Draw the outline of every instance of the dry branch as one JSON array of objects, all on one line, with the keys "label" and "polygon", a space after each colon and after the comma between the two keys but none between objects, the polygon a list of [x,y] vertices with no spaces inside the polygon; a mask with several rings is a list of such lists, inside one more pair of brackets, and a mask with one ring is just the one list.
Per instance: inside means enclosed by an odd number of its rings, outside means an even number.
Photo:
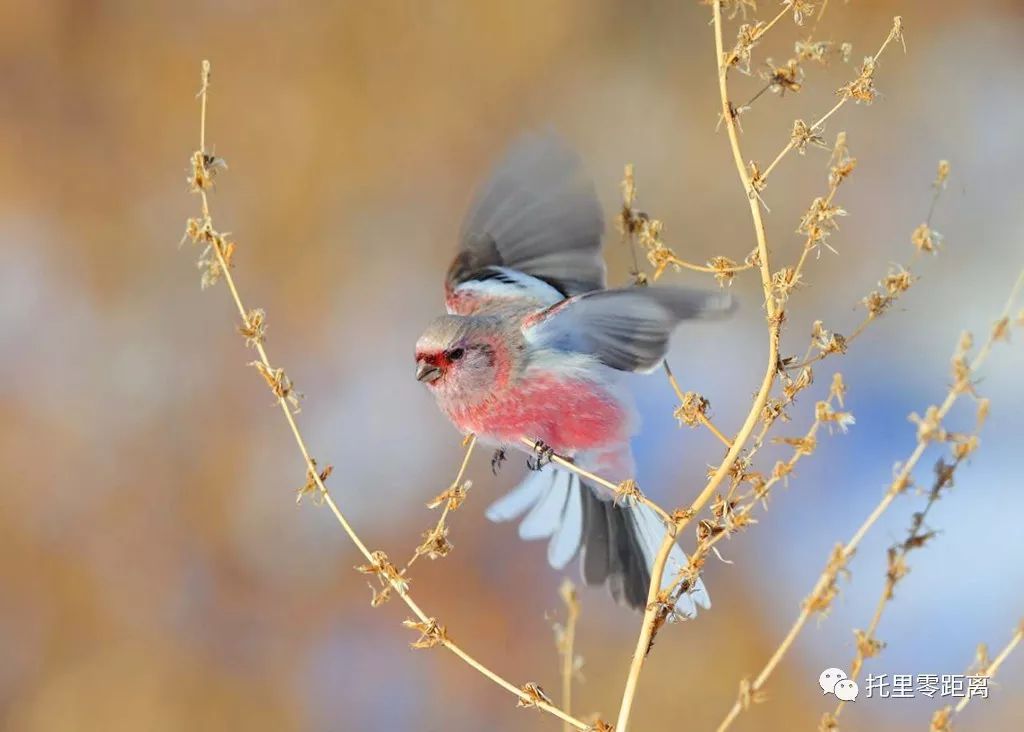
[{"label": "dry branch", "polygon": [[[877,630],[886,607],[894,598],[896,587],[910,571],[907,560],[909,554],[924,547],[937,534],[925,524],[928,515],[934,506],[953,485],[956,470],[978,447],[978,434],[987,417],[989,400],[979,398],[972,393],[978,403],[976,424],[972,433],[962,434],[950,433],[952,461],[948,462],[941,458],[937,462],[934,469],[935,473],[925,506],[913,514],[907,537],[888,549],[884,586],[866,630],[855,629],[856,651],[850,666],[849,678],[856,680],[866,660],[879,654],[886,645],[877,638]],[[822,728],[838,727],[837,721],[846,703],[840,699],[831,715],[826,714],[822,721]],[[963,356],[959,354],[953,363],[960,363]]]},{"label": "dry branch", "polygon": [[406,625],[419,631],[421,637],[412,644],[419,649],[441,645],[493,682],[518,698],[520,706],[536,708],[554,716],[578,730],[589,730],[590,726],[560,709],[548,700],[536,685],[531,683],[518,687],[486,667],[452,641],[444,627],[422,610],[409,593],[407,580],[390,562],[383,552],[370,550],[357,534],[325,486],[326,475],[317,470],[316,462],[311,456],[294,417],[297,396],[283,369],[273,367],[263,342],[262,333],[265,315],[262,311],[250,311],[245,308],[231,270],[231,256],[235,250],[234,245],[215,229],[211,218],[208,197],[216,172],[224,166],[222,161],[206,152],[205,137],[207,102],[210,79],[210,63],[203,60],[200,93],[200,146],[192,158],[191,189],[201,196],[201,218],[188,220],[186,236],[196,243],[206,245],[201,261],[205,269],[203,284],[209,286],[224,278],[242,321],[239,331],[259,354],[258,367],[274,393],[305,463],[309,478],[315,486],[318,498],[329,507],[337,521],[368,563],[359,570],[375,576],[386,590],[396,592],[417,619],[406,621]]},{"label": "dry branch", "polygon": [[[580,613],[580,604],[575,585],[566,578],[559,589],[559,594],[566,608],[566,617],[565,624],[555,623],[553,627],[555,635],[555,642],[560,661],[560,671],[562,687],[561,705],[567,713],[571,713],[572,689],[573,680],[577,676],[582,665],[582,659],[575,654],[575,636]],[[571,726],[566,722],[563,728],[565,732],[570,732]]]},{"label": "dry branch", "polygon": [[808,135],[817,134],[824,129],[824,124],[850,100],[860,103],[871,104],[877,93],[874,86],[874,76],[878,61],[891,42],[897,40],[904,44],[902,18],[895,15],[890,32],[875,54],[866,58],[860,69],[857,77],[836,91],[841,99],[827,112],[810,126],[800,120],[794,126],[794,132],[786,146],[782,149],[760,176],[761,183],[765,183],[773,170],[793,149],[799,149],[806,139],[804,132]]},{"label": "dry branch", "polygon": [[[993,660],[988,660],[984,644],[978,647],[978,663],[973,670],[980,676],[993,677],[1012,652],[1024,639],[1024,619],[1021,619],[1010,640],[997,655]],[[955,707],[947,706],[935,711],[930,724],[930,732],[952,732],[952,718],[962,712],[969,703],[972,696],[968,695],[961,699]]]},{"label": "dry branch", "polygon": [[782,319],[772,291],[772,277],[766,233],[759,203],[741,154],[735,119],[729,99],[726,76],[728,67],[725,63],[722,32],[721,0],[714,0],[713,7],[717,64],[722,111],[738,173],[749,203],[757,244],[757,262],[763,288],[768,326],[768,355],[765,373],[746,420],[737,432],[726,455],[703,490],[685,511],[677,512],[677,521],[667,532],[654,562],[644,617],[625,685],[616,728],[620,732],[626,732],[632,705],[643,664],[649,650],[658,619],[666,605],[659,597],[665,565],[676,535],[706,505],[736,462],[757,423],[760,412],[767,400],[777,374],[780,334]]},{"label": "dry branch", "polygon": [[1024,271],[1022,271],[1012,289],[1002,314],[994,324],[986,341],[970,363],[966,362],[966,352],[971,342],[970,337],[962,337],[954,357],[954,381],[941,404],[927,408],[924,418],[913,414],[910,418],[918,424],[916,446],[908,458],[903,462],[882,498],[849,540],[833,549],[825,568],[808,597],[804,600],[800,613],[783,640],[754,680],[741,680],[739,697],[718,728],[718,732],[726,730],[741,712],[749,708],[751,700],[756,698],[811,616],[826,611],[838,593],[838,577],[847,572],[846,565],[867,533],[898,496],[903,494],[911,484],[911,474],[931,442],[949,441],[949,435],[942,426],[942,422],[958,398],[965,393],[973,395],[972,377],[987,359],[995,342],[1005,339],[1009,313],[1024,282]]}]

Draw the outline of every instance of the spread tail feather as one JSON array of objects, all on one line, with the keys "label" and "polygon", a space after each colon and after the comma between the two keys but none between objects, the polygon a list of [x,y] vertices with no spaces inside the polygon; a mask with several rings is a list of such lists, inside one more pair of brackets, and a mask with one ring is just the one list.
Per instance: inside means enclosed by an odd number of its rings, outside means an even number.
[{"label": "spread tail feather", "polygon": [[[562,569],[581,549],[580,566],[584,582],[588,585],[607,585],[615,600],[635,609],[645,609],[654,559],[665,535],[665,526],[657,513],[644,504],[624,505],[599,497],[597,492],[577,475],[548,465],[543,470],[531,473],[517,487],[490,506],[486,512],[487,519],[497,522],[511,521],[527,514],[519,528],[521,539],[548,539],[548,561],[556,569]],[[699,608],[710,609],[710,600],[702,581],[698,579],[692,588],[680,595],[675,608],[679,616],[693,618]],[[677,546],[673,546],[665,567],[662,586],[667,588],[687,562],[686,554]]]}]

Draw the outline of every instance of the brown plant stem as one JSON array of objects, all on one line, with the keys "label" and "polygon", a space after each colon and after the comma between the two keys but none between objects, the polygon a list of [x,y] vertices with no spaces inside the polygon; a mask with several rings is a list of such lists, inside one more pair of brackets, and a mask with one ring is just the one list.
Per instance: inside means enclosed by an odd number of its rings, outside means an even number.
[{"label": "brown plant stem", "polygon": [[[998,670],[1015,648],[1024,638],[1024,618],[1019,623],[1010,640],[993,660],[982,664],[977,674],[991,678],[995,676]],[[968,694],[955,707],[948,705],[936,710],[931,719],[928,732],[952,732],[952,718],[964,710],[973,697]]]},{"label": "brown plant stem", "polygon": [[733,439],[726,455],[703,490],[667,532],[654,562],[643,621],[628,673],[616,726],[617,732],[627,732],[629,718],[641,671],[651,643],[661,605],[658,601],[665,565],[676,536],[709,501],[740,455],[759,418],[761,410],[766,402],[778,371],[779,340],[782,318],[772,291],[772,278],[766,234],[760,206],[747,169],[744,165],[734,116],[728,93],[726,60],[722,32],[721,0],[715,0],[713,6],[716,58],[722,112],[738,174],[749,204],[757,241],[759,266],[768,322],[768,354],[766,371],[747,417]]},{"label": "brown plant stem", "polygon": [[[561,704],[566,713],[571,713],[572,689],[572,684],[576,669],[574,650],[576,629],[580,611],[580,606],[575,586],[570,580],[565,580],[560,589],[560,594],[565,605],[567,614],[565,626],[557,645],[561,662],[560,671],[562,687]],[[570,732],[571,726],[567,721],[563,726],[564,732]]]},{"label": "brown plant stem", "polygon": [[[732,442],[719,430],[703,412],[697,413],[697,419],[717,438],[728,448],[732,446]],[[685,396],[666,359],[663,364],[667,377],[677,397],[681,402],[685,402]]]},{"label": "brown plant stem", "polygon": [[[748,708],[751,700],[755,698],[787,652],[813,613],[822,610],[830,600],[826,597],[839,575],[867,533],[888,508],[898,495],[902,494],[909,484],[911,474],[932,441],[919,430],[917,444],[894,478],[883,497],[848,541],[836,548],[810,594],[803,603],[800,613],[783,640],[753,682],[741,681],[741,694],[717,729],[717,732],[725,731],[741,712]],[[1005,323],[1014,302],[1024,282],[1024,270],[1022,270],[1011,291],[1001,316],[992,329],[986,341],[967,369],[966,380],[986,361],[1001,330],[999,325]],[[970,383],[959,380],[950,387],[942,404],[935,409],[931,422],[939,426],[960,395],[970,390]]]},{"label": "brown plant stem", "polygon": [[[310,454],[285,395],[277,394],[277,401],[283,413],[311,477],[315,482],[320,496],[350,539],[371,565],[378,562],[350,524],[327,489]],[[442,633],[437,641],[465,663],[519,699],[521,704],[540,709],[560,719],[578,730],[588,730],[590,726],[555,706],[517,687],[482,664],[448,638]],[[253,327],[233,277],[223,249],[215,240],[212,245],[231,295],[246,329]],[[413,599],[400,578],[387,577],[387,582],[424,626],[435,626],[437,621],[427,615]],[[209,61],[203,60],[202,65],[200,140],[200,160],[205,161],[205,131],[208,93],[211,67]],[[206,186],[197,187],[202,203],[203,229],[213,231]],[[264,368],[274,372],[266,350],[260,340],[253,342]],[[203,162],[203,173],[208,173]]]},{"label": "brown plant stem", "polygon": [[[980,674],[986,676],[993,677],[1012,652],[1024,639],[1024,621],[1021,621],[1010,640],[990,663],[985,668],[980,670]],[[972,697],[966,696],[959,702],[954,709],[955,713],[959,713],[963,711],[969,703]]]},{"label": "brown plant stem", "polygon": [[[791,11],[788,4],[784,2],[783,7],[771,21],[755,30],[750,37],[751,44],[758,41],[786,15]],[[726,68],[730,67],[736,60],[735,54],[731,51],[729,56],[725,58],[723,65]]]},{"label": "brown plant stem", "polygon": [[[894,26],[878,50],[872,58],[873,62],[877,62],[889,44],[897,38],[902,38],[902,19],[898,15],[894,19]],[[817,132],[821,130],[824,123],[836,113],[853,97],[845,92],[840,99],[833,107],[809,127],[811,132]],[[796,141],[791,139],[779,153],[761,175],[761,181],[766,182],[770,174],[775,168],[796,146]]]},{"label": "brown plant stem", "polygon": [[[675,254],[664,255],[665,263],[672,266],[688,269],[692,271],[719,275],[724,274],[733,274],[751,269],[755,266],[753,262],[749,262],[730,267],[715,267],[697,264],[678,258]],[[655,273],[654,278],[656,281],[659,277],[660,273]]]},{"label": "brown plant stem", "polygon": [[686,567],[681,568],[671,588],[671,592],[675,592],[687,578],[692,575],[703,560],[718,542],[731,536],[738,530],[734,527],[744,527],[752,522],[750,516],[757,505],[766,501],[773,487],[792,474],[798,462],[810,453],[803,445],[813,444],[822,425],[826,414],[832,414],[832,401],[838,399],[838,392],[833,388],[824,404],[828,410],[817,409],[815,418],[803,437],[795,443],[793,453],[787,461],[778,463],[771,476],[762,484],[751,489],[735,500],[740,507],[731,512],[729,521],[731,525],[720,526],[722,530],[716,530],[714,525],[708,526],[712,530],[708,536],[701,538],[690,556]]},{"label": "brown plant stem", "polygon": [[[464,456],[454,480],[449,487],[449,491],[456,489],[462,484],[465,472],[477,441],[476,434],[470,434],[466,439],[465,443],[466,448]],[[432,532],[428,532],[428,534],[437,535],[444,530],[447,518],[452,509],[452,500],[446,500],[441,514]],[[402,574],[404,575],[423,552],[414,549],[414,552],[406,564]]]},{"label": "brown plant stem", "polygon": [[[877,640],[876,634],[886,606],[894,597],[895,588],[906,571],[903,564],[907,556],[913,549],[921,547],[930,534],[925,528],[925,518],[940,498],[942,489],[952,486],[953,474],[974,450],[965,450],[956,454],[955,460],[946,467],[936,468],[936,475],[925,506],[922,510],[914,514],[907,539],[890,549],[885,582],[866,630],[862,632],[858,631],[855,656],[849,667],[849,678],[856,681],[867,658],[872,657],[878,653],[881,647]],[[834,721],[839,718],[846,704],[845,700],[839,700],[830,718]],[[979,425],[971,437],[976,438],[983,420],[979,417]]]}]

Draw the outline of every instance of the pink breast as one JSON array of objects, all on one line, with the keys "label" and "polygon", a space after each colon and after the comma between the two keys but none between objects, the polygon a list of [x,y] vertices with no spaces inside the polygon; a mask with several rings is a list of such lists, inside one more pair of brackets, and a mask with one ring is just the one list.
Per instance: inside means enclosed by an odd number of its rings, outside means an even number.
[{"label": "pink breast", "polygon": [[463,429],[507,443],[517,442],[523,437],[540,440],[559,452],[569,454],[611,444],[617,444],[628,438],[626,411],[616,398],[602,386],[586,380],[571,380],[550,376],[531,379],[530,384],[474,407],[450,411],[451,419]]}]

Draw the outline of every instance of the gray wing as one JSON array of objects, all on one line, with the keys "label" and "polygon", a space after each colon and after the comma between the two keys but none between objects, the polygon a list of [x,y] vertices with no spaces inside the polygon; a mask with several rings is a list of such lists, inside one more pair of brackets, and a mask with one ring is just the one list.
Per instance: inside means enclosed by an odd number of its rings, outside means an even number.
[{"label": "gray wing", "polygon": [[526,319],[522,327],[524,335],[533,345],[542,348],[589,354],[612,368],[625,371],[648,371],[657,367],[665,356],[672,331],[682,320],[726,315],[734,309],[732,296],[721,292],[708,292],[677,288],[630,287],[589,293],[564,300]]},{"label": "gray wing", "polygon": [[449,293],[468,281],[484,281],[502,276],[500,268],[517,270],[547,283],[567,297],[604,287],[605,268],[601,256],[601,240],[604,228],[603,215],[592,184],[582,171],[579,158],[552,135],[529,135],[515,144],[478,192],[462,226],[459,251],[448,272],[446,285]]}]

